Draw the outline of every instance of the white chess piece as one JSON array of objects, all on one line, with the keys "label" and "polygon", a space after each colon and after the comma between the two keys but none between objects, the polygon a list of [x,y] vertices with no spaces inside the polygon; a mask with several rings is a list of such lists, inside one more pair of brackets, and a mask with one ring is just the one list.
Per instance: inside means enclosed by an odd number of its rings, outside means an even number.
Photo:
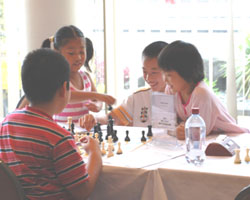
[{"label": "white chess piece", "polygon": [[236,164],[240,164],[241,163],[240,154],[240,149],[235,149],[235,158],[234,163]]},{"label": "white chess piece", "polygon": [[246,152],[245,161],[248,162],[250,162],[249,149],[248,147],[246,150]]},{"label": "white chess piece", "polygon": [[95,133],[95,140],[99,143],[97,144],[101,143],[99,141],[99,134],[97,133]]},{"label": "white chess piece", "polygon": [[122,154],[123,153],[121,148],[121,144],[122,143],[118,142],[118,147],[117,154]]},{"label": "white chess piece", "polygon": [[72,131],[71,128],[72,121],[72,117],[70,116],[68,116],[67,119],[68,126],[68,130]]},{"label": "white chess piece", "polygon": [[108,152],[107,156],[108,158],[114,156],[112,149],[112,144],[109,144],[108,147]]},{"label": "white chess piece", "polygon": [[102,146],[101,153],[102,155],[106,155],[106,151],[104,146],[104,142],[102,142]]}]

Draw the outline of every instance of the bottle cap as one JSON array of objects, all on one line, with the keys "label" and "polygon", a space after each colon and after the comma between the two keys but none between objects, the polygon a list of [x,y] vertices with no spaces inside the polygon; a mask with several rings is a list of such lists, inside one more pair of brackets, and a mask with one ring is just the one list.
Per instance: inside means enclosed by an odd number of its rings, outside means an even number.
[{"label": "bottle cap", "polygon": [[192,110],[192,114],[199,114],[199,108],[197,107],[193,107]]}]

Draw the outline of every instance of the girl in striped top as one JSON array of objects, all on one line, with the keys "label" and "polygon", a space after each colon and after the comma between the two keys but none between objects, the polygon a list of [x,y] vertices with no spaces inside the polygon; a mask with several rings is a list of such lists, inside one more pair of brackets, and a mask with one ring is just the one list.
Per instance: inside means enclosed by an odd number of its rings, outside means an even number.
[{"label": "girl in striped top", "polygon": [[[97,93],[96,88],[88,72],[81,69],[84,65],[87,58],[88,61],[91,57],[91,53],[93,54],[93,50],[91,45],[89,47],[90,42],[89,39],[86,40],[81,30],[71,24],[70,26],[65,26],[61,28],[56,32],[55,36],[48,38],[42,43],[42,48],[50,48],[53,43],[53,48],[64,56],[68,62],[70,66],[70,82],[71,96],[70,101],[62,112],[58,114],[53,117],[55,121],[60,122],[67,122],[67,117],[72,117],[73,122],[78,122],[79,119],[90,111],[95,112],[99,112],[102,108],[102,101],[109,105],[115,103],[115,99],[111,96],[105,94]],[[89,46],[87,52],[90,52],[87,57],[86,48],[87,44]],[[86,69],[91,72],[90,68],[87,63]]]}]

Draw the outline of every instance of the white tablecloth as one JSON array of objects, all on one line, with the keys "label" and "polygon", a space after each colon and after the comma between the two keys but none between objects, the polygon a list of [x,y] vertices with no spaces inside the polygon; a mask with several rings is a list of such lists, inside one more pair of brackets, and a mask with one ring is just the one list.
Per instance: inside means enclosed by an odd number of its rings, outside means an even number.
[{"label": "white tablecloth", "polygon": [[[250,134],[241,134],[237,136],[230,135],[241,147],[241,154],[242,164],[234,164],[234,157],[215,157],[207,156],[205,161],[202,166],[194,166],[187,163],[184,156],[185,150],[183,143],[178,142],[177,148],[175,138],[163,137],[167,133],[157,130],[153,131],[159,132],[156,136],[159,140],[154,138],[153,141],[145,145],[140,145],[141,128],[115,127],[118,131],[118,136],[120,141],[124,140],[125,136],[125,130],[129,129],[131,140],[137,140],[131,145],[126,148],[125,143],[122,144],[123,154],[108,158],[104,155],[103,160],[104,166],[101,174],[94,191],[89,199],[92,200],[180,200],[229,200],[234,198],[242,188],[250,184],[250,164],[244,162],[245,148],[250,146]],[[208,138],[209,141],[214,141],[213,136]]]}]

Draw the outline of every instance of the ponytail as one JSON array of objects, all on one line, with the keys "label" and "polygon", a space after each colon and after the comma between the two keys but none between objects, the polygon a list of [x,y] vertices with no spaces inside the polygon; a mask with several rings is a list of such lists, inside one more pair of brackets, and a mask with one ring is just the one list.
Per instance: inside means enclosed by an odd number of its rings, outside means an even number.
[{"label": "ponytail", "polygon": [[51,48],[51,42],[50,38],[48,38],[44,40],[41,46],[41,48]]}]

